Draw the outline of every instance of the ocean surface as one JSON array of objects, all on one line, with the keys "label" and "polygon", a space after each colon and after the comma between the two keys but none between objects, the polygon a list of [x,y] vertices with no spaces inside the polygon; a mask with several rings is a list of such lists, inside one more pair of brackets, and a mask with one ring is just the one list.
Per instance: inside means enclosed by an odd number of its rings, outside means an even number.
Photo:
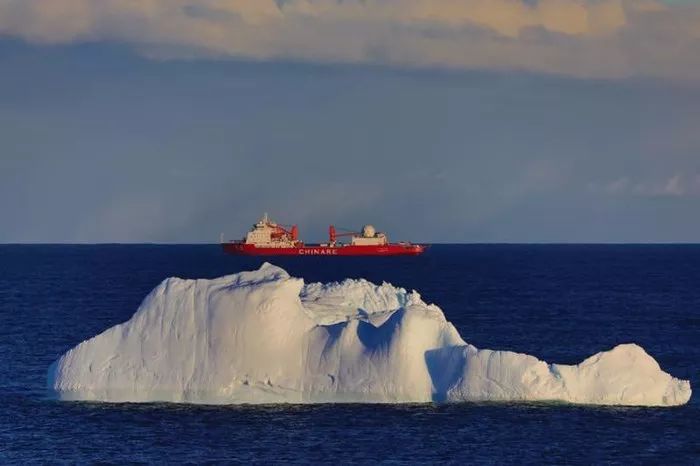
[{"label": "ocean surface", "polygon": [[167,404],[113,404],[54,401],[45,391],[47,366],[65,351],[113,325],[129,319],[148,292],[166,277],[209,278],[256,268],[265,260],[226,256],[214,245],[108,245],[86,246],[50,245],[0,245],[0,463],[54,462],[169,463],[214,461],[219,462],[387,463],[392,464],[445,463],[450,464],[539,463],[700,464],[700,245],[436,245],[419,258],[304,257],[267,259],[306,281],[329,281],[363,277],[376,282],[387,281],[421,293],[425,301],[438,304],[466,341],[480,348],[505,349],[528,353],[550,362],[574,364],[595,353],[625,342],[640,343],[671,375],[690,380],[695,393],[688,405],[675,408],[632,408],[586,407],[557,404],[488,404],[206,406]]}]

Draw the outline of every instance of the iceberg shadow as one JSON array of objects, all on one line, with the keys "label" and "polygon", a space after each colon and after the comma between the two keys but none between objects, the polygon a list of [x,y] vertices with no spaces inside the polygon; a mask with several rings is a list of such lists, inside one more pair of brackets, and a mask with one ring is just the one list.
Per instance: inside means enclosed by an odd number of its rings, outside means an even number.
[{"label": "iceberg shadow", "polygon": [[466,354],[466,346],[450,346],[426,351],[424,356],[427,369],[430,376],[433,387],[432,402],[448,402],[447,396],[450,389],[458,385],[462,378],[465,371],[465,366],[467,362]]}]

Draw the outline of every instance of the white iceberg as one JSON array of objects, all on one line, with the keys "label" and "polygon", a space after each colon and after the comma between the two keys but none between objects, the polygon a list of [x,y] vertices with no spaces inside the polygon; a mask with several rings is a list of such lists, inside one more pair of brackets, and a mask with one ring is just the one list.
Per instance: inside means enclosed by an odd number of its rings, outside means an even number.
[{"label": "white iceberg", "polygon": [[48,387],[59,399],[128,402],[164,401],[220,404],[253,403],[489,401],[558,401],[584,404],[666,406],[686,404],[691,396],[690,383],[663,372],[656,361],[636,344],[621,345],[595,355],[576,366],[549,364],[532,356],[506,351],[480,350],[466,343],[437,306],[424,303],[418,294],[384,283],[380,287],[364,280],[346,280],[341,283],[305,285],[302,279],[291,277],[282,269],[266,263],[258,270],[207,280],[166,279],[147,296],[131,320],[113,327],[66,352],[48,370]]}]

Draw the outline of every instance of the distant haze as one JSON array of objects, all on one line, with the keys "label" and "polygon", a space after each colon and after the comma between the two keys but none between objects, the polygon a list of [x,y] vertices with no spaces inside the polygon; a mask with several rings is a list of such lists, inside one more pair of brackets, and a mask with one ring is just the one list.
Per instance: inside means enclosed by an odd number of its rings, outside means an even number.
[{"label": "distant haze", "polygon": [[[239,238],[264,211],[281,223],[299,223],[301,237],[308,241],[325,239],[328,223],[353,229],[370,222],[396,240],[440,242],[700,242],[700,7],[679,2],[554,0],[531,2],[498,0],[518,14],[501,18],[478,1],[410,0],[413,10],[405,12],[392,1],[289,0],[259,11],[248,1],[98,2],[57,0],[72,16],[43,11],[48,2],[0,2],[0,133],[0,242],[216,242],[220,233]],[[586,22],[579,21],[576,5],[587,11]],[[253,24],[271,31],[263,38]],[[399,42],[388,32],[398,28]]]}]

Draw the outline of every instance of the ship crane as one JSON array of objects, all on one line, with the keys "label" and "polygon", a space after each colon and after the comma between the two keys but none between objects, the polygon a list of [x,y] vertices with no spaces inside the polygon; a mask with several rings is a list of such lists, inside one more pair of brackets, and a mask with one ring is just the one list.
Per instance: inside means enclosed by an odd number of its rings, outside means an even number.
[{"label": "ship crane", "polygon": [[353,236],[355,236],[359,234],[358,232],[348,231],[340,233],[338,233],[334,225],[330,225],[329,228],[329,240],[330,244],[335,244],[338,237]]},{"label": "ship crane", "polygon": [[282,238],[280,237],[286,236],[290,238],[294,241],[298,241],[298,229],[297,225],[284,225],[276,224],[272,227],[277,230],[277,233],[273,233],[272,236]]}]

